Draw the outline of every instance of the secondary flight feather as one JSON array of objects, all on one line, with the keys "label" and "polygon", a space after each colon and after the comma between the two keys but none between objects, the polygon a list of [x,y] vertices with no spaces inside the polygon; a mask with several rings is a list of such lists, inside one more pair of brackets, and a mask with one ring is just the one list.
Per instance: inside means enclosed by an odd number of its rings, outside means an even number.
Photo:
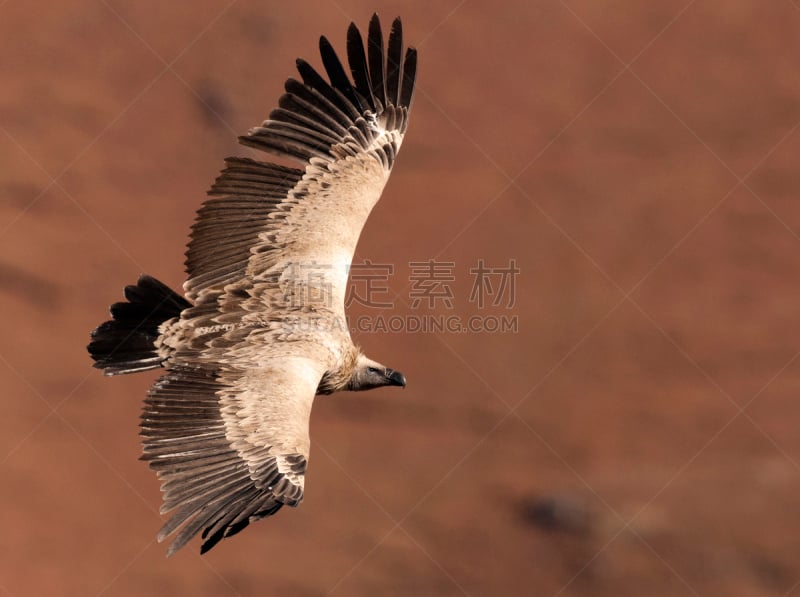
[{"label": "secondary flight feather", "polygon": [[360,233],[387,181],[406,131],[416,75],[417,55],[413,48],[403,49],[401,20],[393,21],[386,45],[379,18],[372,16],[366,41],[353,23],[347,31],[347,71],[325,36],[320,39],[320,51],[327,80],[305,60],[296,60],[300,80],[289,78],[277,107],[263,124],[239,139],[242,144],[300,163],[299,168],[246,158],[229,158],[197,215],[186,254],[185,298],[150,276],[141,276],[136,284],[125,288],[126,301],[111,305],[111,319],[94,330],[88,349],[97,366],[109,376],[163,367],[167,372],[150,389],[142,416],[143,457],[158,474],[164,495],[162,513],[172,513],[157,538],[175,536],[168,553],[172,554],[201,532],[202,552],[284,506],[297,506],[302,500],[309,453],[309,419],[314,395],[406,384],[404,375],[366,357],[353,343],[345,323],[344,301],[348,271]]}]

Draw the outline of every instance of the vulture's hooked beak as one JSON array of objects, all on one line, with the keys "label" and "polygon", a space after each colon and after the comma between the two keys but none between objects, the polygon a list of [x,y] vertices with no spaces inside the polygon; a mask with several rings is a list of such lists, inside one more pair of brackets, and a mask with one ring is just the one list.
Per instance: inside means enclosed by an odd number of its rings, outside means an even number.
[{"label": "vulture's hooked beak", "polygon": [[387,369],[386,373],[386,377],[389,381],[389,385],[399,386],[405,388],[406,386],[406,378],[401,372],[389,369]]}]

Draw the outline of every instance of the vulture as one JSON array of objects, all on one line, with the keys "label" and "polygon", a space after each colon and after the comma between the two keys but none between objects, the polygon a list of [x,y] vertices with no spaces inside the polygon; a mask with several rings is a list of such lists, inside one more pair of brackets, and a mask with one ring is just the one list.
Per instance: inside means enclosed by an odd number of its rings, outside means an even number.
[{"label": "vulture", "polygon": [[229,157],[195,217],[186,254],[185,298],[147,274],[124,290],[125,301],[110,306],[111,319],[93,331],[88,349],[95,366],[110,376],[164,367],[165,371],[148,393],[141,417],[142,457],[157,474],[163,494],[162,514],[172,513],[158,534],[159,542],[172,535],[169,556],[202,532],[201,554],[260,519],[302,502],[309,454],[309,417],[315,395],[407,385],[403,374],[366,357],[350,338],[344,307],[348,273],[362,227],[383,191],[407,129],[418,58],[414,48],[403,49],[401,19],[393,21],[386,44],[378,16],[373,14],[365,40],[354,23],[347,29],[347,70],[324,35],[318,42],[327,79],[302,58],[295,62],[301,79],[289,78],[279,102],[266,121],[238,139],[244,145],[277,156],[282,163],[239,157]]}]

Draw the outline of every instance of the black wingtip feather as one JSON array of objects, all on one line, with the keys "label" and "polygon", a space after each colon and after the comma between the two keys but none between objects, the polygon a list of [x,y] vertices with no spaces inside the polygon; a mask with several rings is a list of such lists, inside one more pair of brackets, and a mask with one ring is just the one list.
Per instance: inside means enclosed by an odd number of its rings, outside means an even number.
[{"label": "black wingtip feather", "polygon": [[351,23],[347,32],[347,49],[348,61],[355,86],[356,91],[367,101],[369,109],[374,112],[375,110],[375,101],[369,77],[369,73],[366,54],[364,47],[363,39],[359,30],[355,23]]},{"label": "black wingtip feather", "polygon": [[342,93],[359,112],[363,112],[364,108],[358,98],[333,47],[325,36],[321,36],[319,42],[320,54],[332,87]]},{"label": "black wingtip feather", "polygon": [[367,49],[370,77],[375,98],[380,103],[380,107],[376,106],[379,111],[386,107],[387,103],[385,90],[384,53],[383,36],[379,18],[376,12],[370,21],[368,35]]},{"label": "black wingtip feather", "polygon": [[414,48],[409,48],[406,52],[403,70],[402,84],[399,101],[399,105],[405,107],[410,110],[412,100],[415,86],[417,63],[417,50]]},{"label": "black wingtip feather", "polygon": [[393,21],[388,40],[386,72],[386,92],[388,102],[396,106],[399,106],[399,100],[403,69],[402,57],[402,24],[399,17]]}]

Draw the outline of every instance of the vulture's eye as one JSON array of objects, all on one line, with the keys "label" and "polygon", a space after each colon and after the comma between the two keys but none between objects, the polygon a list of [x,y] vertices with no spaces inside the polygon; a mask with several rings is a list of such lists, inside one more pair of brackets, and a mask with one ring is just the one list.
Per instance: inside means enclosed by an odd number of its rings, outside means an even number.
[{"label": "vulture's eye", "polygon": [[374,367],[368,367],[368,372],[371,374],[380,374],[380,370]]}]

